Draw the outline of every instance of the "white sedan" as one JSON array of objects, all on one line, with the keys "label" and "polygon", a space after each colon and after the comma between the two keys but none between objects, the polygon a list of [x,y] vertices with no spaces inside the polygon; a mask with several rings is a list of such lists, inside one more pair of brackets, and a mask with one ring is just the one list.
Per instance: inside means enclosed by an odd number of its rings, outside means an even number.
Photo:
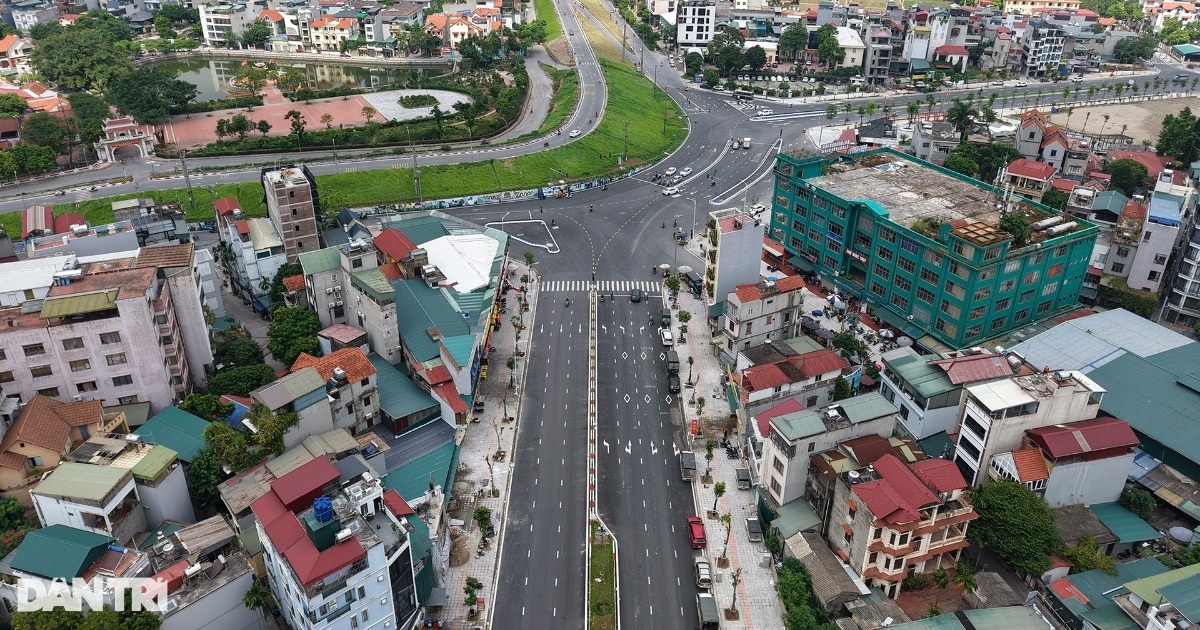
[{"label": "white sedan", "polygon": [[581,131],[577,129],[573,130],[569,133],[569,137],[573,138],[577,137],[581,135]]},{"label": "white sedan", "polygon": [[665,175],[670,176],[674,175],[677,171],[676,167],[671,167],[667,169],[666,168]]},{"label": "white sedan", "polygon": [[689,167],[685,167],[678,173],[682,176],[685,177],[691,174],[694,170]]},{"label": "white sedan", "polygon": [[679,193],[679,188],[672,186],[663,189],[662,195],[669,196],[675,195]]},{"label": "white sedan", "polygon": [[661,341],[662,345],[669,347],[673,346],[673,337],[672,333],[669,329],[665,328],[659,328],[658,331]]}]

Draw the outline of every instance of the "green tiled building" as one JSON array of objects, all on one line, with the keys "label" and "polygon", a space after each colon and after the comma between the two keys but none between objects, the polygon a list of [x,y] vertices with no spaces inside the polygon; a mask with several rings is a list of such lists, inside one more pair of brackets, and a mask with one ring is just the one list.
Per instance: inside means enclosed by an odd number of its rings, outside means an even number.
[{"label": "green tiled building", "polygon": [[[829,159],[781,154],[777,157],[770,237],[785,246],[789,263],[820,275],[823,281],[868,302],[878,317],[914,339],[928,334],[954,349],[968,347],[1075,307],[1098,230],[1094,224],[1060,215],[1040,204],[1015,196],[1005,201],[1003,191],[888,148]],[[1022,213],[1033,227],[1025,243],[1018,243],[999,226],[1003,214]]]}]

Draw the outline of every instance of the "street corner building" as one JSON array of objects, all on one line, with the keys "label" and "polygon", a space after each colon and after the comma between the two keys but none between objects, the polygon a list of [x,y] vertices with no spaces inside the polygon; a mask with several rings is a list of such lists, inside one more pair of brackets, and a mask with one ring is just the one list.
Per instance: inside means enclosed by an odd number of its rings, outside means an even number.
[{"label": "street corner building", "polygon": [[[1064,216],[1041,204],[888,148],[832,158],[781,154],[777,157],[770,237],[784,245],[789,262],[820,277],[823,284],[860,297],[879,318],[905,335],[956,348],[970,347],[1075,307],[1078,300],[1098,228],[1086,220]],[[1015,235],[1000,227],[1007,215],[1022,215],[1029,226],[1028,235]]]}]

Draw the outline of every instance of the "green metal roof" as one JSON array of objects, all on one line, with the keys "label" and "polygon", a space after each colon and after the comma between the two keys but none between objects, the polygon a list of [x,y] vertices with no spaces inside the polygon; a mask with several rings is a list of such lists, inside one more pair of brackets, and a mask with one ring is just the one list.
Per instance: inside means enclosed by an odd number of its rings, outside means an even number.
[{"label": "green metal roof", "polygon": [[451,441],[417,459],[386,474],[382,480],[385,489],[393,489],[409,502],[423,497],[431,481],[436,485],[440,485],[445,489],[451,487],[454,471],[453,465],[457,457],[458,446]]},{"label": "green metal roof", "polygon": [[1161,538],[1161,534],[1142,519],[1117,502],[1089,505],[1088,508],[1104,526],[1116,536],[1121,543],[1133,543],[1154,540]]},{"label": "green metal roof", "polygon": [[179,455],[173,450],[163,445],[155,445],[150,451],[143,456],[131,470],[135,478],[142,480],[152,480],[157,478],[173,463],[177,461]]},{"label": "green metal roof", "polygon": [[52,525],[48,527],[29,532],[15,551],[11,560],[11,568],[27,573],[44,577],[69,579],[78,577],[100,557],[115,540],[107,536],[62,525]]},{"label": "green metal roof", "polygon": [[793,441],[822,433],[827,430],[818,410],[804,410],[798,412],[788,413],[771,419],[770,423],[775,426],[786,439]]},{"label": "green metal roof", "polygon": [[163,537],[168,537],[184,527],[177,523],[167,521],[150,531],[148,536],[136,547],[140,550],[146,550],[152,547],[158,540],[158,535],[161,533]]},{"label": "green metal roof", "polygon": [[943,369],[935,365],[931,365],[928,361],[909,349],[910,354],[890,359],[884,359],[884,363],[890,366],[893,371],[924,398],[931,398],[940,394],[957,389]]},{"label": "green metal roof", "polygon": [[918,441],[918,445],[922,451],[931,457],[939,457],[943,454],[949,453],[951,444],[946,431],[941,431]]},{"label": "green metal roof", "polygon": [[[863,422],[897,413],[897,408],[876,392],[870,392],[865,394],[837,402],[842,415],[854,425]],[[807,409],[802,411],[786,414],[773,418],[771,421],[789,441],[793,441],[825,432],[827,429],[819,409]]]},{"label": "green metal roof", "polygon": [[206,445],[203,435],[208,422],[176,407],[168,406],[134,432],[148,442],[161,445],[173,450],[182,462],[191,462],[200,450],[204,449]]},{"label": "green metal roof", "polygon": [[377,267],[352,274],[352,281],[356,287],[360,288],[378,302],[390,301],[395,299],[395,291],[383,273]]},{"label": "green metal roof", "polygon": [[150,410],[150,402],[140,402],[126,405],[104,406],[104,413],[124,412],[127,424],[131,429],[139,427],[145,423],[148,419]]},{"label": "green metal roof", "polygon": [[103,502],[115,488],[125,482],[131,475],[130,470],[108,466],[102,466],[73,462],[63,462],[31,491],[41,495],[97,502]]},{"label": "green metal roof", "polygon": [[880,394],[876,392],[869,392],[847,399],[841,400],[836,403],[841,409],[843,414],[854,424],[897,413],[897,408],[889,402]]},{"label": "green metal roof", "polygon": [[1162,587],[1157,590],[1163,599],[1169,602],[1182,614],[1190,620],[1200,619],[1200,580],[1180,580],[1174,584]]},{"label": "green metal roof", "polygon": [[1177,584],[1184,580],[1195,582],[1194,577],[1200,574],[1200,564],[1195,564],[1130,582],[1124,585],[1144,601],[1154,605],[1159,605],[1163,601],[1158,589]]},{"label": "green metal roof", "polygon": [[1180,54],[1183,55],[1200,54],[1200,46],[1188,43],[1186,44],[1180,44],[1172,47]]},{"label": "green metal roof", "polygon": [[793,500],[779,508],[777,517],[770,522],[770,528],[778,530],[783,539],[789,538],[797,533],[810,529],[819,523],[820,519],[803,498]]},{"label": "green metal roof", "polygon": [[429,328],[437,327],[444,339],[471,334],[468,323],[443,294],[443,290],[431,288],[420,279],[397,280],[392,285],[395,289],[398,333],[416,361],[421,362],[430,360],[440,356],[438,345],[429,335]]},{"label": "green metal roof", "polygon": [[1135,623],[1117,604],[1105,601],[1102,607],[1094,609],[1086,609],[1081,612],[1076,612],[1077,616],[1086,621],[1098,630],[1141,630],[1140,626]]},{"label": "green metal roof", "polygon": [[927,71],[931,69],[930,63],[926,60],[918,58],[910,59],[910,72],[913,73]]},{"label": "green metal roof", "polygon": [[303,274],[307,276],[318,273],[332,271],[340,267],[340,250],[337,246],[299,254],[297,258],[302,268]]},{"label": "green metal roof", "polygon": [[430,214],[419,214],[397,216],[387,223],[384,227],[393,227],[401,232],[419,247],[423,244],[446,235],[451,234],[441,219]]},{"label": "green metal roof", "polygon": [[1013,628],[1035,628],[1046,627],[1036,610],[1023,606],[1009,606],[1005,607],[957,611],[915,621],[891,626],[894,628],[908,630],[963,630],[970,628],[977,630],[1009,630]]},{"label": "green metal roof", "polygon": [[422,562],[430,552],[432,546],[428,526],[421,518],[407,519],[413,528],[409,535],[411,556],[413,564],[420,564],[424,566],[415,577],[416,592],[419,603],[423,604],[427,601],[434,586],[433,562]]},{"label": "green metal roof", "polygon": [[1118,576],[1112,576],[1102,570],[1096,569],[1071,575],[1066,578],[1090,602],[1105,602],[1104,593],[1132,581],[1164,573],[1168,570],[1157,558],[1149,557],[1126,563],[1117,563]]},{"label": "green metal roof", "polygon": [[442,342],[453,359],[460,365],[466,366],[471,364],[473,358],[472,353],[475,346],[475,335],[462,335],[443,339]]},{"label": "green metal roof", "polygon": [[45,319],[97,312],[116,308],[116,303],[119,293],[119,289],[110,289],[96,292],[46,299],[43,304],[39,317]]},{"label": "green metal roof", "polygon": [[370,353],[368,358],[377,371],[377,389],[380,397],[379,401],[380,409],[393,418],[401,418],[438,404],[431,395],[420,388],[394,366],[375,353]]},{"label": "green metal roof", "polygon": [[1093,210],[1107,210],[1119,215],[1128,201],[1128,197],[1117,191],[1104,191],[1096,194],[1092,207]]}]

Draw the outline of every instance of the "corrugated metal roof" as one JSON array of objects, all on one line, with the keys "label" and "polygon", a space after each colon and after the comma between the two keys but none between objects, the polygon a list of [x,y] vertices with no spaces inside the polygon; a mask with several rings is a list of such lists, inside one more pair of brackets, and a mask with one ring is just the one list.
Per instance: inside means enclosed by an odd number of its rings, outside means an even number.
[{"label": "corrugated metal roof", "polygon": [[931,364],[919,355],[909,347],[902,347],[884,354],[881,358],[905,383],[914,389],[921,396],[928,398],[956,389],[954,385],[944,371]]},{"label": "corrugated metal roof", "polygon": [[170,405],[138,428],[135,433],[148,442],[164,446],[175,452],[181,461],[191,462],[206,445],[203,434],[209,423],[203,419]]},{"label": "corrugated metal roof", "polygon": [[837,404],[841,409],[841,413],[852,423],[856,424],[897,413],[896,407],[886,400],[883,396],[876,392],[870,392],[837,402]]},{"label": "corrugated metal roof", "polygon": [[380,409],[392,418],[400,418],[437,405],[430,394],[421,389],[399,370],[374,352],[367,356],[377,370],[377,389],[380,396]]},{"label": "corrugated metal roof", "polygon": [[0,269],[0,293],[20,292],[29,289],[45,288],[52,285],[54,274],[61,271],[75,268],[78,259],[74,255],[66,256],[24,260],[6,263]]},{"label": "corrugated metal roof", "polygon": [[129,470],[115,467],[94,465],[72,462],[63,462],[30,492],[40,495],[99,502],[103,500],[116,488],[131,479],[132,474]]},{"label": "corrugated metal roof", "polygon": [[44,302],[39,317],[45,319],[97,312],[116,308],[116,302],[120,290],[114,288],[90,293],[51,298],[47,298]]},{"label": "corrugated metal roof", "polygon": [[777,517],[770,522],[770,528],[778,530],[784,539],[790,538],[798,532],[805,531],[819,524],[820,519],[803,498],[797,498],[779,508]]},{"label": "corrugated metal roof", "polygon": [[407,279],[391,283],[395,290],[397,314],[396,318],[400,336],[417,362],[424,362],[440,356],[438,344],[430,337],[429,330],[436,327],[443,337],[453,337],[470,334],[468,323],[446,298],[441,290],[429,287],[421,280]]},{"label": "corrugated metal roof", "polygon": [[492,263],[499,250],[499,243],[494,239],[484,234],[477,234],[467,235],[449,235],[425,243],[421,246],[427,251],[430,263],[435,265],[446,275],[448,282],[453,284],[453,290],[459,293],[468,293],[490,284]]},{"label": "corrugated metal roof", "polygon": [[[454,469],[450,466],[457,457],[458,446],[454,442],[450,442],[407,464],[390,472],[383,477],[384,488],[395,490],[404,499],[411,502],[423,498],[431,481],[436,485],[441,485],[445,490],[453,480]],[[414,549],[414,558],[418,557]]]},{"label": "corrugated metal roof", "polygon": [[968,390],[973,395],[990,411],[995,411],[1030,403],[1036,400],[1016,382],[1010,379],[1006,380],[969,386]]},{"label": "corrugated metal roof", "polygon": [[317,370],[312,367],[306,367],[281,377],[276,381],[251,392],[251,397],[272,410],[276,410],[308,393],[324,387],[324,381]]},{"label": "corrugated metal roof", "polygon": [[1200,581],[1192,578],[1200,574],[1200,564],[1195,564],[1130,582],[1125,585],[1130,591],[1151,605],[1157,605],[1163,602],[1158,590],[1187,580],[1193,584]]},{"label": "corrugated metal roof", "polygon": [[78,577],[100,557],[115,540],[107,536],[62,525],[53,525],[29,532],[15,551],[11,560],[11,568],[30,574],[44,577],[69,579]]},{"label": "corrugated metal roof", "polygon": [[323,249],[299,254],[297,258],[302,268],[304,275],[309,276],[318,273],[331,271],[340,268],[340,250],[336,247],[328,247]]},{"label": "corrugated metal roof", "polygon": [[1157,590],[1164,600],[1170,603],[1182,614],[1190,620],[1200,619],[1200,580],[1180,580],[1174,584],[1163,587]]},{"label": "corrugated metal roof", "polygon": [[143,480],[154,480],[167,469],[170,465],[178,460],[178,454],[173,450],[161,445],[155,445],[132,467],[131,471],[136,479]]},{"label": "corrugated metal roof", "polygon": [[352,281],[356,287],[360,288],[378,302],[388,301],[395,299],[395,291],[391,284],[378,268],[372,268],[352,274]]},{"label": "corrugated metal roof", "polygon": [[440,218],[429,214],[400,215],[387,222],[383,227],[391,227],[400,231],[419,247],[422,247],[424,243],[446,235],[450,233],[446,226]]},{"label": "corrugated metal roof", "polygon": [[247,220],[252,248],[256,251],[260,251],[283,246],[283,241],[277,233],[273,223],[267,219],[261,218],[256,218]]},{"label": "corrugated metal roof", "polygon": [[1145,521],[1117,502],[1090,505],[1088,508],[1105,527],[1116,536],[1121,543],[1134,543],[1160,539],[1162,535]]},{"label": "corrugated metal roof", "polygon": [[[1200,406],[1200,394],[1175,382],[1183,373],[1175,373],[1159,363],[1168,363],[1171,357],[1159,355],[1147,360],[1128,353],[1089,373],[1090,377],[1107,390],[1100,408],[1107,414],[1124,419],[1138,432],[1168,447],[1193,462],[1200,462],[1200,423],[1195,422],[1196,409]],[[1200,371],[1200,357],[1193,346],[1184,347],[1164,354],[1175,355],[1194,364],[1193,371]]]}]

